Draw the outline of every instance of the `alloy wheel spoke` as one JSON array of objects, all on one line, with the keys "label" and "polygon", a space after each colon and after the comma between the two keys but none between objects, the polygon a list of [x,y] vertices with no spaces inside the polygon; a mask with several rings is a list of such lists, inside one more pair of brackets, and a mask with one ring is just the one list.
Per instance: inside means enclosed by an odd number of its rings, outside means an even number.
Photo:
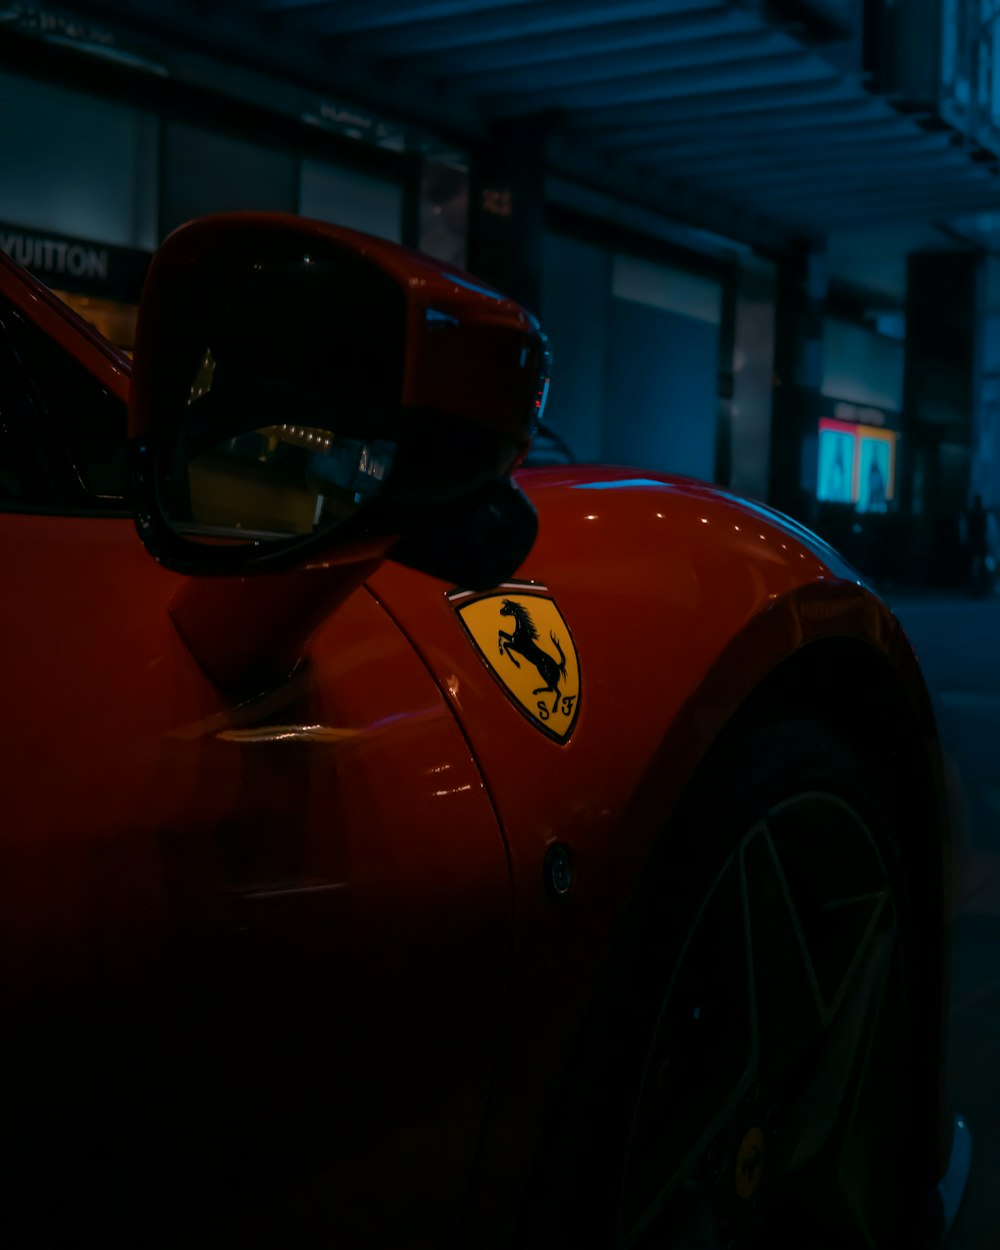
[{"label": "alloy wheel spoke", "polygon": [[902,1112],[897,1073],[905,1040],[901,1035],[901,977],[893,974],[898,968],[896,935],[890,923],[872,938],[865,960],[831,1026],[810,1085],[784,1115],[784,1133],[779,1164],[785,1185],[792,1190],[807,1189],[818,1207],[843,1231],[844,1244],[870,1248],[881,1243],[894,1215],[892,1196],[899,1178],[895,1171]]},{"label": "alloy wheel spoke", "polygon": [[890,932],[873,936],[867,944],[867,956],[856,973],[825,1036],[810,1080],[801,1094],[787,1108],[783,1117],[785,1142],[782,1161],[785,1170],[792,1170],[815,1156],[829,1141],[838,1123],[850,1109],[858,1096],[868,1054],[875,1040],[878,1012],[887,982],[894,946],[894,935]]},{"label": "alloy wheel spoke", "polygon": [[703,1168],[712,1166],[712,1142],[755,1082],[757,1054],[748,955],[746,893],[740,862],[734,857],[717,880],[687,939],[663,1009],[648,1063],[634,1128],[622,1207],[622,1247],[667,1240],[680,1249],[691,1236],[693,1245],[705,1245],[697,1196]]},{"label": "alloy wheel spoke", "polygon": [[769,1245],[806,1219],[824,1244],[863,1250],[890,1243],[898,1207],[904,1092],[898,1069],[905,1056],[905,998],[898,918],[878,846],[856,809],[834,794],[810,790],[779,804],[750,829],[717,880],[690,931],[667,995],[646,1070],[633,1133],[619,1224],[619,1246],[687,1250],[716,1245]]},{"label": "alloy wheel spoke", "polygon": [[[898,1069],[905,1056],[906,1040],[901,1022],[905,1014],[905,995],[895,935],[886,933],[878,958],[881,963],[882,983],[870,1032],[848,1103],[850,1110],[837,1147],[836,1184],[848,1225],[856,1231],[860,1245],[885,1244],[885,1235],[896,1215],[896,1205],[891,1199],[900,1182],[898,1146],[902,1139],[905,1095],[900,1092]],[[896,1099],[885,1094],[895,1089]]]},{"label": "alloy wheel spoke", "polygon": [[762,1074],[778,1089],[786,1074],[793,1072],[821,1036],[827,1022],[827,1012],[809,946],[792,893],[768,827],[762,823],[753,829],[741,849],[749,907],[755,1019]]},{"label": "alloy wheel spoke", "polygon": [[787,853],[793,892],[807,901],[802,926],[812,953],[824,1019],[823,1033],[781,1113],[781,1131],[772,1157],[777,1196],[805,1198],[836,1233],[837,1245],[865,1248],[884,1243],[895,1217],[896,1172],[903,1097],[898,1069],[905,1057],[905,1008],[897,917],[882,865],[870,835],[855,813],[848,815],[860,835],[854,839],[836,800],[813,800],[815,841],[821,845],[826,838],[825,870],[818,871],[804,859]]}]

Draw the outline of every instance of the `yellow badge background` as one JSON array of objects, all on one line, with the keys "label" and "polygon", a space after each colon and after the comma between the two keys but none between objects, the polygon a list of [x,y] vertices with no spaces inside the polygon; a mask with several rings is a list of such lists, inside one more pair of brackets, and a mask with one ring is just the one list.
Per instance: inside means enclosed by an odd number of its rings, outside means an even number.
[{"label": "yellow badge background", "polygon": [[[454,605],[463,624],[490,667],[519,707],[541,729],[561,742],[567,738],[575,723],[580,701],[580,665],[569,628],[552,599],[538,593],[525,593],[512,589]],[[535,691],[547,684],[533,657],[545,667],[543,660],[527,644],[528,656],[517,650],[501,653],[500,634],[517,635],[517,616],[501,614],[504,601],[510,601],[526,611],[537,632],[536,645],[557,667],[562,660],[552,636],[557,640],[565,658],[565,675],[558,675],[558,693]]]}]

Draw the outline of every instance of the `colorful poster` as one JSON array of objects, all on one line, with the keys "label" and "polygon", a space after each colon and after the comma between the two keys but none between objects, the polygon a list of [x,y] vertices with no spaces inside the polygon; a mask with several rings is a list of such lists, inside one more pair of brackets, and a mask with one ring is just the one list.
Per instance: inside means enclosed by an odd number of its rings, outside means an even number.
[{"label": "colorful poster", "polygon": [[859,439],[859,473],[857,506],[860,511],[886,511],[889,500],[892,496],[892,447],[890,441],[883,437],[866,437],[862,435]]},{"label": "colorful poster", "polygon": [[862,424],[856,424],[824,418],[819,421],[819,468],[817,495],[822,502],[854,503],[859,511],[885,512],[895,495],[895,450],[897,434],[893,431]]},{"label": "colorful poster", "polygon": [[853,499],[855,442],[853,431],[831,428],[832,422],[822,422],[819,437],[819,472],[817,493],[820,500],[831,502],[850,503]]}]

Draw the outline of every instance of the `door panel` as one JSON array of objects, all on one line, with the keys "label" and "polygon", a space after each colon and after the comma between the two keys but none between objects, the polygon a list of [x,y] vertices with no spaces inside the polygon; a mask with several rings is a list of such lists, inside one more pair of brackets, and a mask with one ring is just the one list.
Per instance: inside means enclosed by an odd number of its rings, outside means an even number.
[{"label": "door panel", "polygon": [[0,515],[0,661],[3,665],[0,837],[0,1010],[17,1078],[8,1124],[3,1207],[29,1244],[80,1244],[83,1231],[144,1246],[197,1232],[226,1245],[312,1245],[322,1231],[346,1245],[438,1245],[460,1206],[490,1079],[507,987],[511,903],[506,858],[491,806],[463,735],[422,663],[366,590],[356,591],[313,633],[294,676],[246,704],[232,705],[202,674],[170,621],[169,604],[185,581],[149,561],[127,519]]}]

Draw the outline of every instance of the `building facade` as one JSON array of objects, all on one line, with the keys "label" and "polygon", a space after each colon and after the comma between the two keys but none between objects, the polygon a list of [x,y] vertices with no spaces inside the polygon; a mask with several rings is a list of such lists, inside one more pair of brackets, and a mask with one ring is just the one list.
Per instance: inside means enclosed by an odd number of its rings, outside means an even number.
[{"label": "building facade", "polygon": [[[121,348],[130,349],[145,267],[160,239],[191,216],[240,209],[291,212],[377,233],[471,269],[537,309],[554,343],[554,382],[547,419],[575,456],[706,478],[771,503],[822,530],[872,573],[890,580],[947,580],[960,565],[961,516],[973,493],[1000,505],[1000,455],[994,452],[999,300],[992,250],[999,145],[986,73],[996,27],[972,0],[938,0],[921,11],[920,31],[891,4],[798,4],[793,35],[785,5],[761,3],[721,17],[697,0],[619,39],[616,54],[568,20],[524,43],[532,16],[499,6],[508,23],[492,32],[484,15],[434,23],[384,5],[346,30],[325,29],[329,74],[320,81],[314,59],[281,55],[321,29],[327,5],[316,5],[311,27],[278,21],[263,52],[253,42],[262,28],[248,0],[246,30],[235,21],[224,44],[209,25],[192,52],[182,20],[167,4],[152,7],[141,27],[106,4],[93,24],[25,3],[0,30],[0,97],[8,123],[0,132],[0,248],[41,277]],[[502,118],[465,124],[426,84],[459,80],[470,106],[505,100]],[[372,50],[404,72],[357,77]],[[863,70],[877,90],[856,85]]]}]

